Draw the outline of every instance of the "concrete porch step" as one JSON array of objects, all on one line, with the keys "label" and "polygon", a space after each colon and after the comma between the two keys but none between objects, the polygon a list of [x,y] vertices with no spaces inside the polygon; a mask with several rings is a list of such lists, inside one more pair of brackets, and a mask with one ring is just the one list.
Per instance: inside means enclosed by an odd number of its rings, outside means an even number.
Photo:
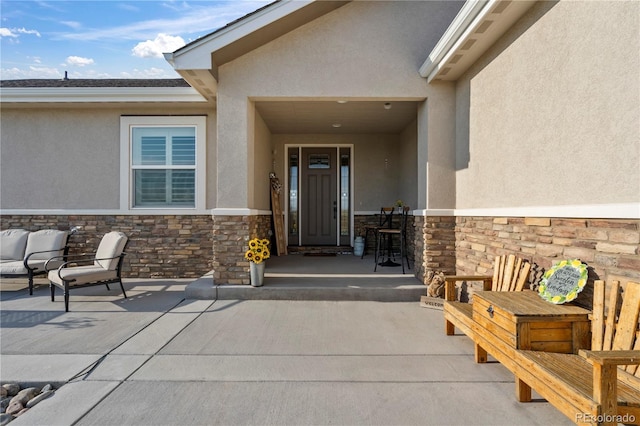
[{"label": "concrete porch step", "polygon": [[191,283],[185,288],[186,298],[191,299],[218,300],[291,300],[296,301],[307,300],[351,301],[408,302],[419,302],[421,296],[426,294],[426,287],[411,275],[398,277],[394,276],[387,276],[383,279],[378,278],[372,279],[360,276],[342,276],[313,274],[285,277],[280,274],[276,277],[265,274],[265,285],[258,287],[253,287],[249,285],[214,285],[213,275],[206,275]]},{"label": "concrete porch step", "polygon": [[263,287],[252,287],[248,285],[215,285],[212,271],[187,286],[186,295],[189,299],[222,300],[342,300],[346,301],[419,302],[421,296],[426,294],[426,287],[414,275],[414,268],[408,269],[404,275],[400,267],[379,267],[374,272],[374,259],[372,255],[366,255],[362,260],[360,256],[337,254],[333,256],[305,256],[301,254],[292,254],[285,256],[272,256],[267,262]]}]

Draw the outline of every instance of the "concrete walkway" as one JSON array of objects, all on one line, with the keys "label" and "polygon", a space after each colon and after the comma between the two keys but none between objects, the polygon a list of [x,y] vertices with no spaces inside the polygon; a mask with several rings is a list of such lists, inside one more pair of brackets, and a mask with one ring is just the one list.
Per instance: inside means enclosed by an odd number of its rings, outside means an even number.
[{"label": "concrete walkway", "polygon": [[239,300],[197,300],[184,298],[187,280],[124,280],[129,298],[125,300],[113,286],[110,293],[103,286],[79,289],[72,293],[69,313],[65,313],[61,295],[52,304],[46,286],[39,286],[31,297],[23,286],[1,283],[1,381],[42,384],[50,381],[60,386],[54,395],[13,421],[10,425],[162,425],[261,424],[286,425],[323,424],[425,425],[499,424],[539,425],[573,424],[545,401],[522,404],[515,401],[512,375],[497,363],[475,365],[471,341],[463,336],[445,337],[441,311],[423,308],[416,302]]}]

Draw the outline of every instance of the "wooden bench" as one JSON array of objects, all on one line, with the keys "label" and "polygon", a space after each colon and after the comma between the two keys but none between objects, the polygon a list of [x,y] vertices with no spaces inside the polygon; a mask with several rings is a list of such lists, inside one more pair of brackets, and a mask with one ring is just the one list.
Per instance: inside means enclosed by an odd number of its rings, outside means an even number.
[{"label": "wooden bench", "polygon": [[[627,283],[622,301],[620,302],[619,282],[612,282],[607,314],[605,318],[605,285],[603,281],[597,281],[594,288],[594,302],[592,324],[592,350],[580,350],[579,355],[555,354],[544,352],[522,351],[522,364],[527,367],[528,373],[526,378],[516,376],[519,401],[531,401],[531,387],[576,423],[616,424],[621,423],[640,423],[640,371],[637,367],[640,362],[640,332],[637,327],[640,311],[640,284],[631,282]],[[617,306],[621,306],[618,317],[616,314]]]},{"label": "wooden bench", "polygon": [[513,255],[502,255],[495,258],[494,275],[469,275],[445,276],[445,300],[443,309],[445,321],[445,330],[447,335],[454,335],[456,327],[469,337],[473,338],[472,333],[472,304],[456,301],[456,290],[455,283],[462,281],[483,281],[483,291],[522,291],[528,281],[531,264]]},{"label": "wooden bench", "polygon": [[622,302],[619,295],[620,287],[618,282],[612,282],[606,317],[605,312],[605,283],[597,280],[594,286],[594,299],[591,326],[591,350],[580,349],[578,354],[517,349],[506,341],[496,337],[492,330],[474,325],[474,341],[506,367],[515,374],[517,400],[524,402],[530,401],[532,388],[576,424],[601,424],[608,425],[620,423],[638,424],[640,420],[640,367],[640,332],[638,324],[640,305],[640,283],[627,282]]}]

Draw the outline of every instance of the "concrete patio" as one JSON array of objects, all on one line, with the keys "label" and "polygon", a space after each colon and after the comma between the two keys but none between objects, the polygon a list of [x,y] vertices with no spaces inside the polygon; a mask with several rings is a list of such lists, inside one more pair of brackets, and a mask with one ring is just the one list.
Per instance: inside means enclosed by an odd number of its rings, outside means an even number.
[{"label": "concrete patio", "polygon": [[[464,336],[445,337],[441,311],[420,307],[417,299],[411,302],[392,302],[337,300],[202,300],[184,298],[188,280],[124,280],[129,298],[125,300],[116,288],[92,287],[72,292],[69,312],[65,314],[61,294],[52,304],[46,285],[38,285],[32,297],[20,281],[1,281],[1,381],[42,384],[49,381],[60,387],[54,395],[13,421],[11,425],[168,424],[406,424],[502,424],[543,425],[572,423],[545,401],[522,404],[515,401],[512,375],[498,363],[474,364],[472,342]],[[249,288],[245,291],[258,292],[269,289],[269,279],[263,288]]]}]

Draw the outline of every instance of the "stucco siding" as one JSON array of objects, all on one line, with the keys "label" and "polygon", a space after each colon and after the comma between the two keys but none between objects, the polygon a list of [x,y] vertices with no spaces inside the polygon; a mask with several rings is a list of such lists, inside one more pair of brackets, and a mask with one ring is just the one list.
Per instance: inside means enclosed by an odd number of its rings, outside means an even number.
[{"label": "stucco siding", "polygon": [[428,94],[427,85],[416,71],[457,12],[461,4],[457,2],[405,1],[355,1],[311,22],[221,67],[219,92],[244,94],[251,96],[399,96],[418,97]]},{"label": "stucco siding", "polygon": [[429,96],[430,88],[418,73],[419,66],[440,37],[461,6],[461,2],[366,1],[350,3],[236,59],[220,67],[218,93],[220,169],[218,175],[220,191],[218,201],[219,207],[235,207],[248,204],[247,139],[250,134],[248,128],[251,124],[247,111],[252,100],[286,98],[302,99],[335,97],[361,99],[405,99],[420,100]]},{"label": "stucco siding", "polygon": [[119,115],[113,112],[103,113],[95,111],[59,109],[37,110],[7,110],[3,108],[1,147],[2,208],[21,209],[118,209],[119,202]]},{"label": "stucco siding", "polygon": [[[253,154],[253,159],[254,165],[248,169],[253,171],[253,179],[250,180],[249,190],[253,192],[251,207],[256,209],[265,210],[270,210],[270,193],[269,174],[273,170],[273,160],[271,134],[260,114],[256,111],[255,114],[255,136]],[[282,179],[282,174],[278,174],[278,178]]]},{"label": "stucco siding", "polygon": [[627,203],[640,201],[640,108],[640,77],[640,3],[636,2],[542,2],[536,5],[461,78],[457,85],[456,165],[457,169],[457,209]]},{"label": "stucco siding", "polygon": [[285,175],[284,162],[285,145],[353,145],[354,175],[354,206],[355,212],[378,212],[381,206],[392,205],[398,199],[404,197],[403,176],[410,176],[411,165],[406,165],[403,155],[409,136],[405,137],[405,143],[400,135],[367,134],[347,135],[329,135],[321,134],[283,135],[277,134],[272,136],[277,159],[276,166],[278,175],[283,183]]},{"label": "stucco siding", "polygon": [[455,138],[455,123],[453,119],[455,115],[455,89],[452,83],[443,82],[432,84],[432,95],[427,101],[427,108],[422,109],[421,114],[427,114],[426,125],[420,134],[421,140],[418,148],[426,151],[426,171],[427,187],[426,204],[418,207],[430,209],[451,209],[455,207],[455,148],[453,142]]},{"label": "stucco siding", "polygon": [[417,169],[418,165],[417,154],[418,139],[417,126],[417,120],[415,120],[407,126],[400,136],[401,140],[400,151],[399,187],[397,193],[397,198],[403,201],[404,204],[414,209],[418,209],[417,200]]},{"label": "stucco siding", "polygon": [[[196,115],[206,115],[207,111],[200,108],[145,107],[140,109],[130,106],[119,108],[84,107],[78,104],[68,107],[57,105],[45,108],[13,108],[9,105],[3,105],[2,116],[0,171],[2,186],[0,201],[3,210],[96,210],[115,211],[120,209],[120,116],[125,115]],[[209,111],[207,159],[208,167],[215,169],[215,114]],[[215,201],[215,176],[208,179],[208,207]]]}]

